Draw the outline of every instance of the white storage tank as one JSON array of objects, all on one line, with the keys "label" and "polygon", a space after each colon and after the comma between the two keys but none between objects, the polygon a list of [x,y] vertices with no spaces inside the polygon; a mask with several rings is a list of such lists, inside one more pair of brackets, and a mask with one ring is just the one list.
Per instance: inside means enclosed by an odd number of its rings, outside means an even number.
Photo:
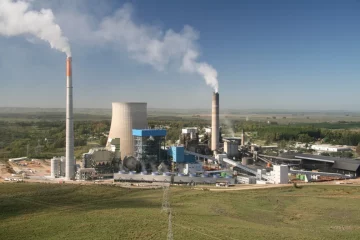
[{"label": "white storage tank", "polygon": [[52,178],[56,178],[60,176],[60,159],[58,158],[55,158],[51,159],[51,176]]},{"label": "white storage tank", "polygon": [[65,168],[66,164],[65,157],[61,157],[60,162],[60,176],[65,176]]}]

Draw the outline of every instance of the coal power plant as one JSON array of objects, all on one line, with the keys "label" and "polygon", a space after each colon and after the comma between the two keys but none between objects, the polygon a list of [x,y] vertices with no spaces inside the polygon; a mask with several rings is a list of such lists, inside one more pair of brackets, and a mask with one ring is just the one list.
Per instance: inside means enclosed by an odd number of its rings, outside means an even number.
[{"label": "coal power plant", "polygon": [[111,122],[106,146],[94,148],[83,154],[80,164],[76,164],[76,160],[74,156],[74,127],[73,104],[72,67],[72,58],[68,57],[66,61],[66,150],[65,157],[54,157],[51,161],[51,179],[59,178],[68,181],[72,180],[81,181],[99,179],[111,179],[115,182],[144,182],[149,183],[166,182],[174,184],[215,184],[223,186],[228,186],[236,183],[259,184],[271,183],[276,184],[284,184],[289,182],[289,175],[295,174],[307,179],[330,178],[346,178],[346,173],[357,176],[360,170],[351,168],[349,173],[349,167],[336,163],[327,168],[335,172],[309,172],[298,168],[307,167],[305,157],[291,159],[282,157],[267,156],[263,154],[263,150],[270,149],[265,146],[262,148],[250,143],[249,138],[246,142],[246,133],[243,129],[240,137],[233,136],[229,137],[223,136],[220,121],[220,104],[218,91],[214,91],[211,96],[211,125],[204,128],[196,126],[182,128],[177,141],[172,145],[167,145],[167,129],[161,126],[148,128],[147,103],[143,102],[113,102]]}]

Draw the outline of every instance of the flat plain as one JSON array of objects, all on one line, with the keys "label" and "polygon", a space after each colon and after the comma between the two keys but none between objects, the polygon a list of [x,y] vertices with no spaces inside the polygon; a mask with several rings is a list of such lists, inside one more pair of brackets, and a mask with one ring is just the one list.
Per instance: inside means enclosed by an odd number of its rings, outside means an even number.
[{"label": "flat plain", "polygon": [[[236,191],[211,191],[197,190],[185,187],[171,187],[170,194],[170,199],[172,215],[172,230],[174,239],[359,239],[360,233],[360,187],[350,186],[337,186],[315,185],[298,188],[290,187]],[[0,188],[0,239],[166,239],[168,230],[168,215],[161,211],[163,193],[162,189],[129,189],[116,186],[93,185],[53,184],[27,183],[1,183]]]}]

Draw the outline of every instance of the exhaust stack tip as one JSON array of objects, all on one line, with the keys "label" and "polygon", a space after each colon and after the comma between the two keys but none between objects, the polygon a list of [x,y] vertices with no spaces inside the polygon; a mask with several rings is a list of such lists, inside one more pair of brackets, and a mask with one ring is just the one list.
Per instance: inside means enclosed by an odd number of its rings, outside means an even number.
[{"label": "exhaust stack tip", "polygon": [[66,64],[66,69],[67,75],[68,77],[72,76],[72,57],[67,57]]}]

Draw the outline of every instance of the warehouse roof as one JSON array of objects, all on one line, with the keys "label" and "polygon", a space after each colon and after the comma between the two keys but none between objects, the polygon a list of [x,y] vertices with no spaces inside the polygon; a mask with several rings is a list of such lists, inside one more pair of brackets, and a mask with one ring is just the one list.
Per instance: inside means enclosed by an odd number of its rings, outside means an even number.
[{"label": "warehouse roof", "polygon": [[295,158],[302,159],[310,160],[327,162],[334,163],[332,167],[333,168],[343,170],[352,171],[356,171],[359,169],[360,165],[360,160],[356,159],[346,158],[341,158],[326,156],[317,155],[303,154],[297,154],[296,153]]},{"label": "warehouse roof", "polygon": [[336,160],[336,161],[332,167],[338,169],[351,171],[355,171],[354,172],[358,170],[360,166],[360,160],[350,159],[338,159],[340,160]]}]

